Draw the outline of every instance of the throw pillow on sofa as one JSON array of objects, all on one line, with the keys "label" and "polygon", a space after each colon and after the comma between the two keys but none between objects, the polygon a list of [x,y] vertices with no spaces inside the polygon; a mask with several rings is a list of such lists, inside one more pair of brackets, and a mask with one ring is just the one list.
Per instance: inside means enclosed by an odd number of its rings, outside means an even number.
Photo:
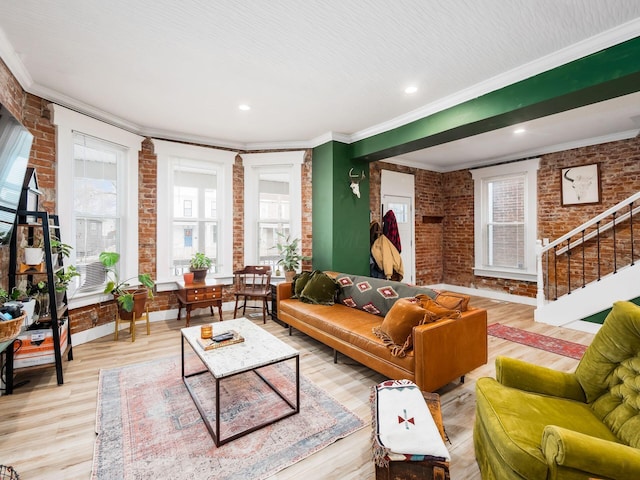
[{"label": "throw pillow on sofa", "polygon": [[448,308],[452,310],[458,310],[462,312],[466,311],[468,308],[468,304],[470,300],[470,296],[468,295],[451,292],[439,292],[435,299],[436,302],[444,307]]},{"label": "throw pillow on sofa", "polygon": [[314,271],[305,286],[300,295],[301,302],[324,305],[334,305],[335,301],[335,295],[338,288],[336,281],[321,271]]},{"label": "throw pillow on sofa", "polygon": [[313,272],[309,271],[302,271],[302,272],[294,276],[292,283],[292,298],[299,298],[306,285],[311,277]]},{"label": "throw pillow on sofa", "polygon": [[424,323],[432,321],[428,311],[424,308],[419,300],[414,297],[409,298],[401,298],[397,300],[386,315],[382,323],[379,327],[373,328],[373,333],[381,339],[386,346],[390,348],[392,356],[403,357],[413,348],[412,338],[412,331],[414,327]]},{"label": "throw pillow on sofa", "polygon": [[420,303],[423,308],[427,311],[430,321],[434,321],[445,318],[449,318],[456,319],[461,317],[461,313],[460,310],[447,308],[448,307],[443,306],[438,302],[425,295],[420,294],[415,297]]}]

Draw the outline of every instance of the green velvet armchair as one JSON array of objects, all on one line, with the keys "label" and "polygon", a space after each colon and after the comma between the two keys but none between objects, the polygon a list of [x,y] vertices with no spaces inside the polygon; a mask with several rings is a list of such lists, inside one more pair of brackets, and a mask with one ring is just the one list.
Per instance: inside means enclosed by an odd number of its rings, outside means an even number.
[{"label": "green velvet armchair", "polygon": [[476,458],[484,480],[533,479],[640,479],[640,307],[630,302],[616,302],[573,374],[562,372],[505,357],[496,358],[496,379],[480,378],[476,385],[476,417],[474,429],[474,445]]}]

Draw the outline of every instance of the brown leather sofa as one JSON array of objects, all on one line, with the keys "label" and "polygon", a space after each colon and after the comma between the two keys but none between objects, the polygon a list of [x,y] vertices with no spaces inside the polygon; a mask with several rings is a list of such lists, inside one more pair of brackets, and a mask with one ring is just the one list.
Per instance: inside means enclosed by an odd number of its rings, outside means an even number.
[{"label": "brown leather sofa", "polygon": [[[485,309],[469,307],[456,319],[442,319],[413,328],[413,348],[403,357],[393,356],[390,349],[371,331],[382,324],[384,317],[339,303],[332,305],[322,305],[306,303],[292,297],[292,283],[285,282],[277,285],[277,313],[279,320],[323,343],[341,353],[391,379],[407,379],[413,381],[424,391],[434,391],[459,378],[464,382],[464,375],[487,362],[487,313]],[[390,281],[382,280],[401,292],[400,297],[407,297],[428,291],[434,298],[437,294],[431,290]],[[383,281],[367,277],[350,276],[357,281]],[[340,302],[340,295],[335,301]]]}]

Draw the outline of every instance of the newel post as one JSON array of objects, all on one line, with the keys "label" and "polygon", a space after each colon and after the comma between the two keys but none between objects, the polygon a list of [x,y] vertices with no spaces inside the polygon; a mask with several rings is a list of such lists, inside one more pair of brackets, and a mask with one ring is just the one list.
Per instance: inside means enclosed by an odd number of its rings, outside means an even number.
[{"label": "newel post", "polygon": [[536,265],[537,273],[537,308],[543,307],[545,303],[544,286],[544,280],[542,262],[542,257],[543,247],[542,240],[538,239],[536,242],[536,259],[537,267]]}]

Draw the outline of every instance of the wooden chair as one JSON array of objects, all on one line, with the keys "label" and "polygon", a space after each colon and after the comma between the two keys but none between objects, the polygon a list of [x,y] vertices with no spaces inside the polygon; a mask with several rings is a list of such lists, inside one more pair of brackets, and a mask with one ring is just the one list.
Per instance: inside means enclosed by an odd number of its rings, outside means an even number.
[{"label": "wooden chair", "polygon": [[[266,323],[266,317],[269,313],[268,302],[271,298],[271,288],[270,284],[271,270],[269,266],[246,266],[242,270],[234,271],[234,282],[235,290],[234,295],[236,300],[234,312],[234,318],[236,318],[239,300],[243,297],[242,312],[243,316],[247,307],[247,300],[262,300],[262,307],[263,323]],[[261,308],[257,306],[253,307],[249,305],[249,308]]]}]

